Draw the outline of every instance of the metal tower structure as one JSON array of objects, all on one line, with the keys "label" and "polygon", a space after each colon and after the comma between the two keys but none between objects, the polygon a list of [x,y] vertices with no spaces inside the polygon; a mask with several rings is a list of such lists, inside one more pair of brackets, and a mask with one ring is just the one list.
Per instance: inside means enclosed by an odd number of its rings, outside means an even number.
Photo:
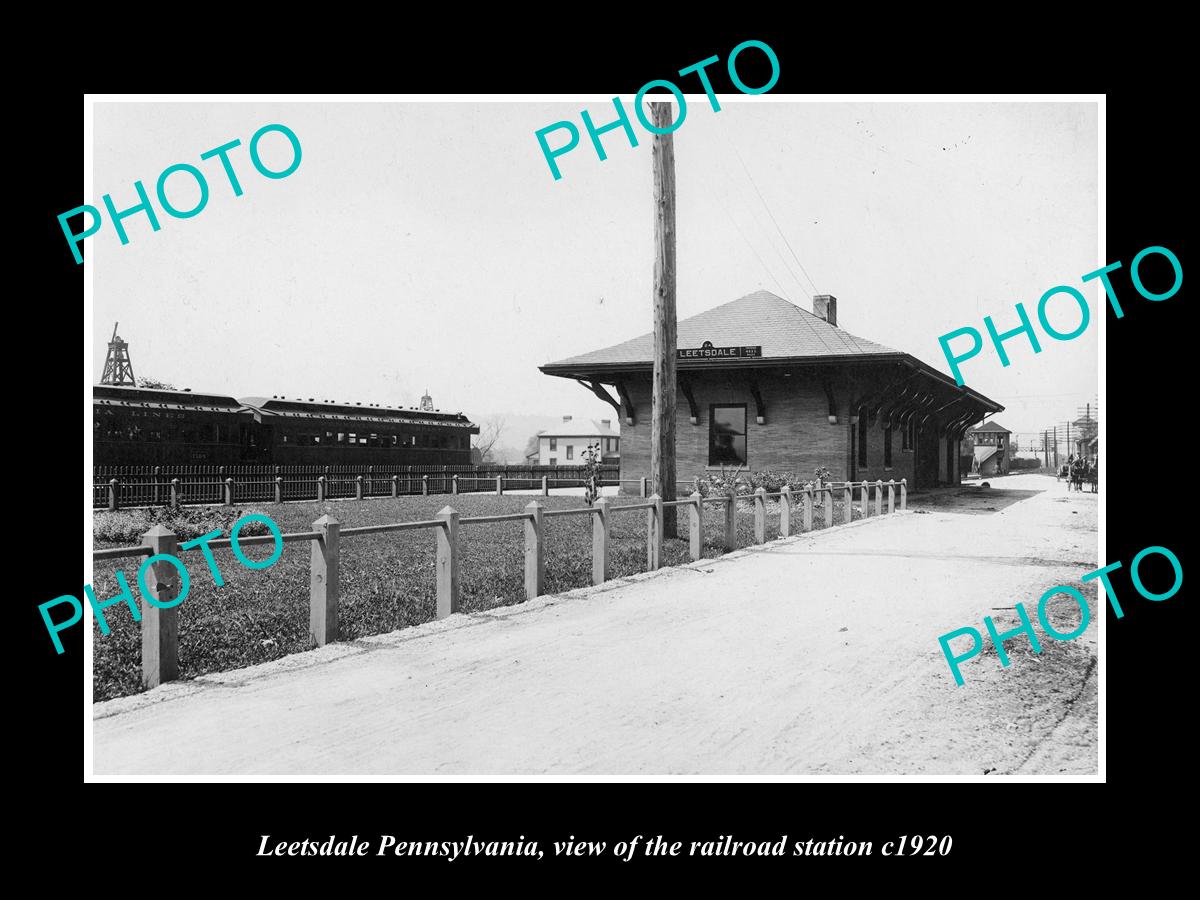
[{"label": "metal tower structure", "polygon": [[433,401],[427,389],[425,393],[421,398],[420,405],[420,409],[424,411],[434,411]]},{"label": "metal tower structure", "polygon": [[108,345],[108,349],[101,384],[114,385],[121,385],[126,384],[136,387],[137,385],[128,351],[128,344],[117,335],[117,327],[120,323],[115,323],[113,334]]}]

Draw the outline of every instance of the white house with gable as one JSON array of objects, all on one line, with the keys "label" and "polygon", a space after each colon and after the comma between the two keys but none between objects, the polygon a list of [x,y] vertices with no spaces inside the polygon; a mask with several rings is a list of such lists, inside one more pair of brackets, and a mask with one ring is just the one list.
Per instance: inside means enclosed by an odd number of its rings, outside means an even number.
[{"label": "white house with gable", "polygon": [[[539,434],[536,465],[580,466],[585,462],[584,452],[590,445],[599,444],[604,463],[619,464],[620,448],[620,434],[612,428],[612,419],[595,420],[564,415],[561,423]],[[527,460],[531,463],[535,461],[532,454]]]}]

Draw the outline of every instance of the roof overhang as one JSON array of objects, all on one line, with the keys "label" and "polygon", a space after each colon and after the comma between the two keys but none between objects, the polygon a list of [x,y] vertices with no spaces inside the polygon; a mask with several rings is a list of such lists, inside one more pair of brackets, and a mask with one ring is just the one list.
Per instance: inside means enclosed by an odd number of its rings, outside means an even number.
[{"label": "roof overhang", "polygon": [[[1004,411],[1005,407],[964,385],[958,385],[952,378],[909,354],[897,352],[885,354],[850,354],[837,356],[748,358],[705,360],[677,360],[676,371],[692,372],[739,371],[743,370],[864,368],[890,364],[899,364],[937,383],[939,387],[953,394],[972,399],[982,412],[993,413]],[[653,364],[647,361],[633,363],[551,363],[538,367],[544,374],[578,380],[583,379],[604,384],[615,384],[625,377],[652,374]]]}]

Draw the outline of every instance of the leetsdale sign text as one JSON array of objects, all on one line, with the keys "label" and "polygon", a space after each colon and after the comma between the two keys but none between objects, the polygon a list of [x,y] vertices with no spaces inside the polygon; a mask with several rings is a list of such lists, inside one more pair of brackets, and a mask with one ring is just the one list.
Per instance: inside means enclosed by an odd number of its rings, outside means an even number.
[{"label": "leetsdale sign text", "polygon": [[754,358],[762,356],[762,346],[714,347],[710,342],[706,342],[699,348],[677,348],[677,359],[711,359],[734,358]]}]

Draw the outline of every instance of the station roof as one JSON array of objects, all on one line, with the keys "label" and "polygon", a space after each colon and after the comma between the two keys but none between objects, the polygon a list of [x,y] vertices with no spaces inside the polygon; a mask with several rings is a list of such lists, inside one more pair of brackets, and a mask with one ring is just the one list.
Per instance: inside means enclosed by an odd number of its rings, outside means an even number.
[{"label": "station roof", "polygon": [[[677,322],[677,346],[681,348],[700,347],[706,340],[716,346],[762,346],[762,359],[805,359],[835,357],[894,357],[901,351],[855,336],[829,323],[820,317],[768,291],[757,291]],[[561,360],[542,367],[543,372],[558,368],[639,364],[652,365],[654,346],[653,332],[609,347]]]},{"label": "station roof", "polygon": [[[761,348],[761,355],[733,358],[677,359],[677,371],[738,369],[787,366],[812,366],[852,363],[901,363],[957,395],[965,395],[983,410],[1002,411],[1005,407],[968,387],[957,385],[953,378],[905,352],[851,334],[816,315],[768,291],[757,291],[677,322],[677,347],[681,349],[700,348],[707,342],[714,347]],[[548,375],[612,383],[624,375],[653,369],[654,338],[652,332],[615,345],[542,365],[539,370]]]}]

